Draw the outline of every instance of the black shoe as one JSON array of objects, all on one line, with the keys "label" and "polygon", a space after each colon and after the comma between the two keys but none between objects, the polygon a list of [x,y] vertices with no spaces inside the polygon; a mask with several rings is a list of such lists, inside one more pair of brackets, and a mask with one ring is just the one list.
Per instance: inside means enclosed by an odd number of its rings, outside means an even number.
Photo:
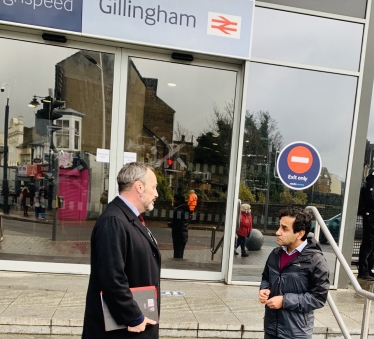
[{"label": "black shoe", "polygon": [[362,275],[358,275],[357,278],[358,279],[369,281],[373,281],[374,283],[374,277],[372,276],[368,273],[369,274]]},{"label": "black shoe", "polygon": [[374,273],[370,271],[369,274],[371,277],[374,277]]},{"label": "black shoe", "polygon": [[250,255],[244,252],[241,254],[241,257],[247,257]]},{"label": "black shoe", "polygon": [[239,253],[235,250],[234,249],[234,254],[237,255],[239,255]]}]

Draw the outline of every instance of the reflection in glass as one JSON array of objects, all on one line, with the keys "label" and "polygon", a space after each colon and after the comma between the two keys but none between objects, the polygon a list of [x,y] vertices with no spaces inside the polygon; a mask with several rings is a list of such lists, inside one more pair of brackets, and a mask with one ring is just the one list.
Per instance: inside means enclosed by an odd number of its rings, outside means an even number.
[{"label": "reflection in glass", "polygon": [[[342,210],[346,172],[357,81],[355,77],[344,76],[252,63],[248,86],[248,96],[243,145],[242,164],[239,198],[242,202],[251,204],[254,228],[264,233],[264,243],[260,251],[249,251],[249,257],[245,259],[234,257],[233,280],[260,281],[264,264],[270,250],[276,246],[275,233],[278,227],[279,219],[278,214],[280,209],[288,205],[306,206],[311,205],[317,206],[322,216],[326,220],[340,214]],[[302,141],[312,144],[320,154],[322,162],[322,170],[316,183],[306,190],[295,191],[284,186],[278,177],[275,167],[278,152],[288,144],[296,141]],[[333,276],[335,257],[328,245],[322,245],[331,270]]]},{"label": "reflection in glass", "polygon": [[[130,58],[129,68],[124,151],[135,153],[138,160],[152,165],[156,170],[159,197],[156,202],[154,210],[146,214],[146,220],[157,240],[162,253],[162,268],[185,269],[213,271],[221,271],[222,249],[220,245],[223,238],[223,221],[225,217],[229,162],[231,145],[236,79],[236,72],[217,69],[163,62],[137,58]],[[196,209],[190,215],[188,241],[185,248],[183,260],[173,258],[172,230],[166,226],[173,216],[173,207],[172,202],[174,194],[182,194],[188,200],[191,190],[194,190],[198,198]],[[212,229],[219,225],[215,233]]]},{"label": "reflection in glass", "polygon": [[[17,99],[10,112],[9,131],[9,169],[11,205],[10,214],[17,217],[17,221],[4,218],[5,234],[0,251],[0,259],[76,263],[89,263],[89,242],[91,230],[95,221],[104,208],[99,202],[101,193],[107,189],[107,182],[109,165],[96,162],[96,148],[109,148],[110,135],[114,56],[106,53],[72,49],[1,39],[0,43],[3,53],[4,63],[1,70],[2,74],[12,86],[12,95]],[[23,217],[19,194],[23,187],[29,187],[28,216]],[[46,210],[45,219],[40,219],[39,209],[42,205]],[[26,245],[15,246],[20,242]]]},{"label": "reflection in glass", "polygon": [[363,25],[359,24],[299,14],[256,7],[256,15],[254,19],[254,29],[252,51],[252,56],[258,58],[312,65],[353,71],[357,71],[359,66],[363,31]]}]

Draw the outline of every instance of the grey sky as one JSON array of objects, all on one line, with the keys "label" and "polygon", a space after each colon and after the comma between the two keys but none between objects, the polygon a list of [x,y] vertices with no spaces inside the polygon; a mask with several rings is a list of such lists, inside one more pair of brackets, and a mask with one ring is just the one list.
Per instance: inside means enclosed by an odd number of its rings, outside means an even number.
[{"label": "grey sky", "polygon": [[[175,125],[178,121],[183,127],[192,132],[194,139],[207,129],[209,128],[214,105],[221,109],[235,98],[236,72],[210,68],[191,66],[173,63],[162,62],[136,58],[134,62],[140,73],[144,78],[158,78],[158,84],[157,95],[176,111],[175,116]],[[175,83],[175,87],[168,86],[168,83]]]},{"label": "grey sky", "polygon": [[[55,64],[76,52],[76,50],[52,46],[48,46],[30,43],[4,39],[0,39],[1,60],[0,71],[0,83],[7,82],[10,84],[10,118],[17,117],[22,114],[24,116],[25,126],[29,127],[35,124],[34,112],[41,107],[34,109],[27,106],[32,99],[33,95],[44,96],[48,96],[48,88],[55,88]],[[0,113],[6,103],[7,89],[5,93],[0,93]],[[4,119],[0,119],[0,130],[3,131]]]},{"label": "grey sky", "polygon": [[[260,110],[268,111],[272,117],[278,122],[277,126],[284,139],[284,146],[295,141],[305,141],[316,147],[322,157],[322,165],[327,167],[329,171],[345,178],[345,175],[353,114],[354,99],[356,84],[356,78],[281,67],[257,64],[253,64],[251,71],[253,77],[249,82],[247,108],[251,112],[256,112]],[[260,93],[267,93],[266,97]]]},{"label": "grey sky", "polygon": [[[278,122],[278,127],[284,138],[285,145],[294,141],[306,141],[315,146],[321,155],[323,167],[345,179],[357,81],[355,77],[308,71],[276,66],[253,64],[250,70],[247,107],[251,112],[261,110],[269,111],[270,115]],[[253,57],[352,71],[358,71],[363,25],[261,8],[256,8],[252,52]]]},{"label": "grey sky", "polygon": [[252,50],[252,56],[256,57],[296,63],[354,71],[358,71],[361,44],[362,40],[363,25],[359,24],[280,11],[256,7],[254,22],[254,30]]}]

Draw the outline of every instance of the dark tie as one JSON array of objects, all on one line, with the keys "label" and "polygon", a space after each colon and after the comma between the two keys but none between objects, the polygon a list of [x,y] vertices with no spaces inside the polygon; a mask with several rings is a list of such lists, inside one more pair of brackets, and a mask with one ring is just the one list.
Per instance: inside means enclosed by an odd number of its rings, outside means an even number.
[{"label": "dark tie", "polygon": [[[157,246],[157,242],[155,238],[153,236],[150,230],[146,227],[148,234],[154,244]],[[145,222],[143,217],[140,213],[138,216],[138,218],[141,222],[143,225],[144,226],[145,226]]]},{"label": "dark tie", "polygon": [[140,213],[138,216],[138,217],[141,222],[143,225],[144,226],[145,226],[145,222],[143,217]]}]

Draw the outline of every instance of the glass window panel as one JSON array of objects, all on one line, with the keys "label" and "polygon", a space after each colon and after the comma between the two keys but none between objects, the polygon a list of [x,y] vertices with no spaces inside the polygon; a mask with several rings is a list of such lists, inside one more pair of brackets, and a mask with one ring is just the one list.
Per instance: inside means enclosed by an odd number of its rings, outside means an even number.
[{"label": "glass window panel", "polygon": [[367,5],[367,0],[340,0],[338,4],[335,0],[319,1],[296,0],[262,0],[265,2],[304,9],[308,9],[310,10],[330,13],[335,14],[360,18],[365,18],[365,14]]},{"label": "glass window panel", "polygon": [[79,135],[80,130],[79,126],[79,122],[77,121],[75,121],[75,135]]},{"label": "glass window panel", "polygon": [[[10,84],[10,108],[8,132],[9,195],[13,198],[9,213],[17,216],[17,220],[3,219],[5,234],[0,250],[0,260],[17,260],[89,264],[90,244],[90,236],[93,225],[105,206],[100,203],[101,193],[107,189],[109,164],[96,163],[96,148],[109,148],[111,122],[114,56],[113,54],[59,47],[5,39],[0,39],[0,46],[3,62],[0,66],[1,80]],[[39,208],[34,208],[34,203],[42,191],[45,196],[45,219],[40,219],[43,215]],[[20,191],[26,187],[29,192],[28,203],[22,207],[19,197]],[[0,106],[4,107],[6,96],[0,94]],[[4,119],[0,121],[0,131],[4,131]],[[101,69],[91,62],[90,58],[97,61]],[[55,196],[61,197],[57,201],[57,209]],[[0,176],[4,169],[0,166]],[[20,242],[23,246],[15,246]],[[78,138],[79,142],[72,143]],[[36,237],[41,239],[35,242]],[[78,126],[75,131],[73,126]]]},{"label": "glass window panel", "polygon": [[[248,86],[245,128],[239,198],[244,203],[248,203],[252,206],[253,225],[255,233],[266,232],[263,236],[264,242],[260,250],[249,251],[249,258],[233,257],[233,280],[260,281],[262,271],[269,253],[276,245],[275,233],[279,222],[279,210],[289,205],[298,205],[304,207],[308,205],[316,205],[324,220],[329,220],[334,238],[339,236],[340,219],[344,195],[344,189],[357,82],[357,78],[345,76],[252,63],[250,71]],[[319,151],[322,162],[321,175],[314,185],[304,191],[296,191],[286,188],[274,174],[276,152],[288,144],[297,141],[309,142]],[[334,276],[335,255],[328,244],[322,244],[323,250],[331,271],[331,281]],[[269,189],[269,199],[266,201],[266,194]],[[268,218],[266,223],[266,208],[268,208]],[[329,185],[334,180],[335,185]],[[251,242],[247,245],[251,249]],[[251,170],[254,164],[255,171]]]},{"label": "glass window panel", "polygon": [[[223,239],[223,218],[225,214],[228,173],[223,171],[223,165],[228,166],[231,147],[231,131],[233,119],[236,79],[237,74],[233,71],[136,58],[130,58],[129,69],[124,150],[135,153],[138,160],[153,165],[157,173],[159,197],[156,201],[154,210],[146,213],[147,224],[157,239],[162,253],[162,267],[169,269],[200,270],[221,272],[222,249],[219,242]],[[198,198],[197,205],[194,211],[190,213],[188,236],[183,255],[183,260],[174,252],[183,240],[178,237],[178,229],[165,227],[172,220],[173,210],[172,200],[174,194],[182,194],[188,201],[190,190],[194,190]],[[214,256],[211,250],[212,236],[214,240]],[[214,236],[212,229],[220,225]],[[199,250],[199,256],[194,255]],[[217,165],[220,170],[216,173]]]},{"label": "glass window panel", "polygon": [[253,57],[325,67],[354,71],[358,70],[360,59],[363,29],[363,25],[341,21],[263,8],[256,7],[256,13],[254,21],[252,52]]},{"label": "glass window panel", "polygon": [[78,149],[79,145],[79,137],[77,136],[75,136],[74,141],[75,142],[74,147],[76,149]]}]

